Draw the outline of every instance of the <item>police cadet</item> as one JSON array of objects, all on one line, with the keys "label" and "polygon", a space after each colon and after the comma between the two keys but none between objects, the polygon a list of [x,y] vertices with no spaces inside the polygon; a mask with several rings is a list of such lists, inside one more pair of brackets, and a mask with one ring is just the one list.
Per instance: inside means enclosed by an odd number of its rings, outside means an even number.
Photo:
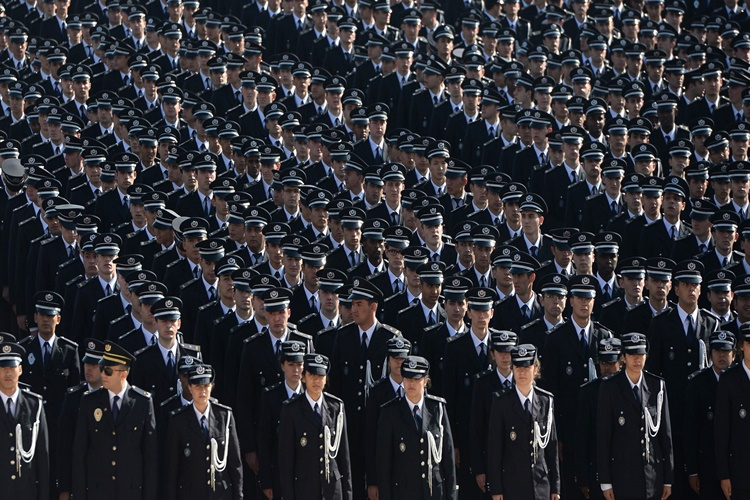
[{"label": "police cadet", "polygon": [[401,365],[411,352],[411,344],[407,339],[400,337],[393,337],[387,341],[388,356],[387,360],[388,366],[388,374],[373,384],[369,391],[366,410],[365,430],[366,436],[366,475],[368,490],[368,498],[378,498],[377,461],[377,442],[378,424],[382,406],[395,398],[404,398],[404,379],[401,372]]},{"label": "police cadet", "polygon": [[102,384],[102,376],[99,366],[104,350],[104,342],[91,338],[84,341],[85,353],[82,359],[84,381],[75,386],[68,388],[63,400],[57,425],[57,477],[60,500],[69,500],[72,489],[72,454],[79,409],[81,400],[84,394],[98,389]]},{"label": "police cadet", "polygon": [[344,403],[341,399],[323,391],[331,365],[327,357],[319,354],[307,353],[304,360],[303,382],[305,386],[305,392],[283,402],[279,430],[279,468],[282,491],[281,497],[285,500],[353,500],[349,448]]},{"label": "police cadet", "polygon": [[490,331],[489,326],[493,316],[493,306],[497,296],[492,289],[479,287],[468,290],[465,295],[468,305],[468,315],[472,324],[468,331],[449,338],[445,348],[443,376],[444,392],[447,403],[451,427],[454,431],[454,445],[456,453],[457,479],[461,499],[478,497],[480,492],[476,480],[471,471],[470,426],[472,393],[475,375],[488,369],[490,360],[489,353]]},{"label": "police cadet", "polygon": [[182,356],[189,355],[200,359],[200,346],[179,343],[177,337],[181,324],[181,314],[182,302],[178,297],[168,296],[155,302],[151,307],[151,313],[156,320],[157,342],[135,353],[135,358],[129,378],[132,384],[150,391],[153,399],[155,408],[159,408],[161,403],[177,392],[178,378],[177,363]]},{"label": "police cadet", "polygon": [[[157,427],[157,435],[159,444],[160,460],[162,460],[166,451],[166,446],[167,428],[171,413],[181,408],[192,404],[192,396],[189,390],[188,377],[189,369],[202,362],[197,358],[189,355],[185,355],[180,358],[177,363],[177,370],[179,379],[177,386],[177,393],[162,402],[159,408],[155,408],[155,415]],[[160,482],[160,495],[166,491],[166,484]]]},{"label": "police cadet", "polygon": [[575,422],[580,386],[592,379],[595,374],[598,347],[600,339],[613,337],[613,333],[591,319],[596,293],[596,277],[588,275],[578,275],[569,279],[568,288],[570,297],[571,315],[570,319],[548,333],[542,361],[544,386],[554,394],[556,399],[555,414],[559,435],[562,462],[561,467],[563,487],[566,498],[581,498],[580,490],[575,486],[574,447]]},{"label": "police cadet", "polygon": [[544,312],[543,316],[522,326],[519,335],[519,342],[526,344],[533,344],[537,349],[537,356],[541,361],[543,357],[544,347],[548,333],[565,322],[563,314],[566,310],[568,291],[568,277],[561,274],[551,273],[541,278],[538,283],[539,291],[539,298]]},{"label": "police cadet", "polygon": [[602,499],[603,495],[599,485],[596,466],[596,429],[599,388],[602,379],[611,375],[620,370],[621,343],[618,338],[607,338],[599,341],[598,348],[598,362],[601,378],[596,378],[582,385],[580,392],[575,427],[575,448],[574,452],[576,481],[578,487],[585,498]]},{"label": "police cadet", "polygon": [[429,379],[429,364],[425,358],[410,355],[402,363],[400,369],[403,380],[404,397],[395,398],[383,405],[378,423],[376,445],[378,492],[380,500],[389,500],[403,498],[433,500],[457,500],[457,492],[452,435],[444,399],[427,394]]},{"label": "police cadet", "polygon": [[281,499],[281,487],[279,475],[278,447],[280,415],[283,402],[305,391],[301,381],[303,369],[304,357],[307,347],[305,343],[292,340],[281,343],[280,367],[285,379],[265,388],[261,397],[259,423],[257,431],[259,478],[261,488],[267,499]]},{"label": "police cadet", "polygon": [[656,500],[669,498],[674,477],[674,463],[672,457],[672,441],[667,390],[664,380],[644,370],[648,348],[646,336],[639,333],[626,333],[621,336],[624,369],[601,381],[599,392],[597,418],[597,469],[599,484],[606,500]]},{"label": "police cadet", "polygon": [[560,500],[560,472],[558,462],[557,439],[552,394],[537,387],[535,381],[539,377],[540,365],[533,345],[523,344],[512,348],[511,355],[515,388],[503,393],[496,393],[493,397],[488,435],[488,484],[492,500],[511,499]]},{"label": "police cadet", "polygon": [[599,314],[599,322],[617,334],[621,334],[623,321],[628,311],[639,305],[642,300],[642,295],[644,286],[646,259],[639,257],[631,257],[625,259],[619,263],[618,275],[620,276],[620,288],[624,293],[605,303],[603,303]]},{"label": "police cadet", "polygon": [[399,311],[396,325],[406,338],[411,342],[413,352],[420,352],[418,343],[422,340],[425,329],[438,323],[443,319],[444,313],[439,303],[441,288],[443,283],[446,266],[443,262],[430,262],[422,265],[416,270],[419,276],[419,289],[421,293],[418,301]]},{"label": "police cadet", "polygon": [[740,330],[743,359],[724,371],[720,376],[717,390],[714,428],[716,471],[725,498],[750,498],[750,479],[744,466],[750,459],[747,444],[750,440],[750,421],[747,416],[750,408],[750,325],[744,324]]},{"label": "police cadet", "polygon": [[490,369],[476,375],[473,390],[470,426],[471,452],[471,468],[478,487],[483,493],[488,494],[487,487],[487,435],[490,424],[490,416],[493,394],[500,394],[509,391],[513,388],[513,381],[511,359],[511,349],[518,344],[518,337],[513,331],[502,331],[490,329],[490,352],[492,361]]},{"label": "police cadet", "polygon": [[[293,291],[283,287],[267,288],[261,295],[263,307],[268,323],[268,327],[246,339],[243,343],[238,375],[235,380],[237,391],[235,408],[238,416],[238,434],[244,459],[254,474],[257,474],[257,434],[260,402],[264,387],[270,386],[284,378],[280,363],[283,341],[298,341],[306,344],[306,352],[313,352],[312,339],[309,335],[298,332],[288,321],[290,313],[289,306]],[[255,478],[248,476],[245,483],[255,484]]]},{"label": "police cadet", "polygon": [[379,289],[365,278],[353,278],[350,298],[352,302],[352,323],[342,327],[336,335],[331,356],[331,370],[330,391],[342,399],[347,406],[347,426],[349,430],[349,445],[351,449],[352,483],[355,500],[365,498],[365,444],[364,440],[365,420],[365,402],[370,386],[384,375],[387,369],[388,339],[402,336],[400,332],[391,326],[380,323],[376,318],[378,303],[384,297]]},{"label": "police cadet", "polygon": [[657,257],[646,260],[646,275],[645,288],[648,293],[648,298],[626,312],[621,328],[621,332],[636,332],[646,334],[650,326],[653,317],[661,313],[671,311],[672,305],[668,299],[672,286],[672,271],[676,263],[669,259]]},{"label": "police cadet", "polygon": [[214,373],[211,365],[193,364],[188,373],[188,385],[193,403],[172,412],[169,420],[166,443],[166,472],[160,476],[166,484],[166,498],[170,500],[194,499],[199,500],[214,499],[239,500],[243,499],[242,463],[232,410],[210,398],[214,380]]},{"label": "police cadet", "polygon": [[735,358],[736,336],[730,332],[720,330],[712,333],[709,340],[710,357],[711,365],[691,375],[688,382],[685,412],[685,435],[691,437],[685,440],[685,458],[689,484],[692,490],[699,495],[701,499],[720,499],[724,497],[716,472],[714,428],[714,417],[716,413],[717,386],[721,373],[733,363]]},{"label": "police cadet", "polygon": [[675,468],[674,491],[675,497],[682,498],[689,493],[687,475],[685,471],[684,438],[684,415],[687,381],[690,374],[705,366],[708,341],[711,333],[719,328],[719,319],[709,312],[698,308],[703,270],[702,264],[694,259],[678,263],[674,270],[673,287],[678,299],[677,306],[670,311],[653,318],[648,334],[650,345],[650,353],[647,365],[649,371],[664,378],[670,395],[671,430],[675,438],[673,447]]},{"label": "police cadet", "polygon": [[18,344],[8,341],[0,343],[0,402],[2,406],[0,413],[0,452],[2,467],[0,471],[0,491],[9,498],[35,500],[48,500],[50,496],[50,485],[48,431],[42,397],[28,390],[19,388],[19,377],[22,371],[22,360],[27,352]]},{"label": "police cadet", "polygon": [[99,366],[102,373],[102,387],[94,391],[85,393],[81,401],[73,449],[73,497],[77,499],[92,500],[112,499],[155,500],[157,496],[158,466],[158,449],[154,409],[150,393],[130,384],[127,379],[134,356],[112,342],[106,342]]}]

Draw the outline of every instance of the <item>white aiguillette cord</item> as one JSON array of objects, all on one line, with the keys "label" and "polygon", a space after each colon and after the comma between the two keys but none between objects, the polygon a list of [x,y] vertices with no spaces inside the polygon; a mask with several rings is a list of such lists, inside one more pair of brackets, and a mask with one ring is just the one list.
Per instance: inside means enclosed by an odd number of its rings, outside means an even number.
[{"label": "white aiguillette cord", "polygon": [[20,423],[17,424],[15,429],[16,451],[16,467],[18,476],[21,477],[21,473],[22,469],[21,464],[21,460],[26,463],[30,463],[34,459],[36,445],[40,423],[40,418],[42,407],[41,400],[39,403],[35,422],[33,426],[32,433],[31,445],[28,451],[23,448],[23,442],[22,427]]},{"label": "white aiguillette cord", "polygon": [[231,418],[231,412],[227,416],[227,421],[225,431],[225,444],[223,453],[223,457],[219,460],[218,453],[218,444],[215,438],[211,438],[211,485],[212,491],[215,491],[215,471],[222,472],[226,469],[230,435],[229,429]]}]

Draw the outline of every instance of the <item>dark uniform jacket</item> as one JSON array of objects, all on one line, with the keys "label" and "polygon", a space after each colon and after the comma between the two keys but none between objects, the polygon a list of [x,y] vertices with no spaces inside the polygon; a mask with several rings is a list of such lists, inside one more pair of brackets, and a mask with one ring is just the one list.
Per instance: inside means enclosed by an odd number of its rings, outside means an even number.
[{"label": "dark uniform jacket", "polygon": [[576,487],[580,488],[585,487],[589,488],[590,498],[599,499],[604,498],[601,490],[597,472],[597,454],[596,439],[597,411],[599,391],[601,379],[597,378],[581,386],[575,424],[575,438],[574,447]]},{"label": "dark uniform jacket", "polygon": [[[31,500],[49,500],[50,479],[48,443],[48,429],[42,401],[42,397],[26,389],[20,389],[16,403],[13,417],[9,416],[4,405],[0,412],[0,458],[2,465],[0,472],[0,489],[4,498]],[[35,457],[28,463],[16,455],[16,434],[19,423],[23,442],[23,451],[33,451]],[[38,417],[39,423],[36,447],[32,450],[33,427]]]},{"label": "dark uniform jacket", "polygon": [[518,334],[521,330],[522,326],[531,321],[542,317],[544,313],[540,300],[539,295],[535,294],[532,306],[528,313],[528,319],[524,318],[516,293],[501,301],[495,308],[495,312],[492,322],[492,327],[501,330],[509,330]]},{"label": "dark uniform jacket", "polygon": [[367,402],[365,424],[366,448],[366,473],[368,486],[378,486],[377,475],[378,464],[377,455],[377,439],[378,425],[381,413],[381,407],[390,401],[403,396],[403,387],[399,386],[399,394],[394,390],[393,383],[389,374],[373,384],[369,391]]},{"label": "dark uniform jacket", "polygon": [[[347,428],[343,402],[331,394],[323,393],[319,420],[304,393],[284,402],[282,406],[279,430],[279,466],[283,500],[352,500],[352,489]],[[325,459],[324,430],[326,426],[330,431],[330,443],[335,442],[339,438],[339,447],[334,458],[330,458],[327,478],[325,468]],[[339,420],[339,415],[345,416]]]},{"label": "dark uniform jacket", "polygon": [[[281,485],[279,477],[278,447],[279,439],[279,428],[282,404],[289,398],[285,382],[283,380],[273,385],[265,388],[261,397],[259,424],[257,431],[259,474],[261,489],[272,489],[274,493],[274,498],[281,498]],[[299,390],[305,390],[301,383]]]},{"label": "dark uniform jacket", "polygon": [[135,354],[136,359],[132,366],[129,380],[132,384],[149,391],[154,402],[154,406],[158,408],[162,402],[176,393],[177,375],[177,364],[180,358],[187,355],[201,359],[199,350],[196,346],[177,343],[173,370],[169,370],[165,362],[158,344],[149,346]]},{"label": "dark uniform jacket", "polygon": [[[516,390],[511,390],[498,396],[493,397],[490,420],[492,424],[489,429],[488,438],[488,474],[489,490],[492,495],[502,495],[506,498],[545,500],[550,498],[551,493],[560,493],[560,477],[558,459],[557,438],[554,417],[550,420],[553,403],[552,394],[534,386],[531,406],[531,420],[522,405]],[[549,440],[545,448],[538,447],[534,463],[533,431],[532,422],[537,423],[542,436],[549,435]]]},{"label": "dark uniform jacket", "polygon": [[[419,499],[440,500],[455,500],[457,497],[455,464],[451,430],[444,399],[425,394],[422,407],[422,427],[417,429],[417,424],[406,398],[393,399],[382,407],[378,424],[377,441],[377,466],[379,497],[383,500]],[[432,454],[442,451],[437,461]]]},{"label": "dark uniform jacket", "polygon": [[[208,439],[205,437],[193,405],[185,406],[175,411],[171,414],[167,432],[166,447],[166,473],[161,476],[166,485],[166,499],[171,500],[239,500],[243,499],[242,486],[243,482],[242,463],[232,410],[228,407],[214,402],[209,402]],[[224,456],[225,447],[228,447],[226,468],[222,471],[214,470],[214,487],[211,486],[211,447],[215,441],[217,448],[217,454],[220,461]]]},{"label": "dark uniform jacket", "polygon": [[81,402],[73,450],[73,494],[75,498],[90,500],[157,500],[158,465],[157,440],[153,403],[150,394],[137,387],[128,386],[121,402],[116,422],[113,418],[108,390],[102,388],[84,395]]},{"label": "dark uniform jacket", "polygon": [[[667,392],[662,379],[644,371],[641,390],[641,406],[637,402],[624,370],[607,378],[600,383],[597,417],[597,466],[600,484],[612,484],[615,497],[628,498],[660,498],[664,484],[673,484],[674,468],[672,455],[671,432]],[[645,411],[649,412],[655,425],[660,417],[659,432],[648,441],[648,459],[646,459],[647,444],[645,438],[646,426]],[[661,415],[657,415],[658,396],[663,388],[663,403]]]},{"label": "dark uniform jacket", "polygon": [[57,444],[56,448],[57,472],[58,487],[60,492],[71,492],[72,488],[72,459],[73,447],[80,404],[82,398],[84,394],[89,388],[87,383],[83,382],[75,386],[68,388],[63,400],[59,418],[57,421]]},{"label": "dark uniform jacket", "polygon": [[471,411],[470,429],[471,447],[471,471],[474,476],[487,473],[487,438],[490,425],[490,416],[494,394],[500,395],[514,388],[512,376],[506,379],[505,383],[500,381],[500,377],[496,368],[492,368],[476,375],[473,391]]},{"label": "dark uniform jacket", "polygon": [[718,479],[731,479],[733,493],[741,491],[747,494],[750,490],[750,478],[744,465],[750,460],[750,452],[747,445],[750,440],[750,426],[747,419],[748,408],[750,408],[750,381],[744,367],[740,365],[748,360],[744,360],[722,372],[717,389],[716,410],[714,428],[716,468]]},{"label": "dark uniform jacket", "polygon": [[715,498],[721,498],[723,494],[717,477],[716,470],[714,427],[717,410],[716,404],[717,398],[718,377],[713,367],[708,367],[692,374],[688,380],[685,414],[685,435],[691,437],[684,440],[686,473],[690,475],[699,475],[701,493],[713,494]]}]

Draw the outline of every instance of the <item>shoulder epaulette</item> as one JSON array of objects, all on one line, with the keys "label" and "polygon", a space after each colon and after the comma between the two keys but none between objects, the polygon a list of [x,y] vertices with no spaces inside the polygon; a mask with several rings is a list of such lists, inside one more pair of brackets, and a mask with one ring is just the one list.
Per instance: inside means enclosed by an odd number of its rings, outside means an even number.
[{"label": "shoulder epaulette", "polygon": [[327,392],[322,393],[324,394],[325,398],[335,402],[342,403],[343,405],[343,400],[342,400],[336,396]]},{"label": "shoulder epaulette", "polygon": [[295,330],[294,333],[299,336],[307,340],[311,340],[312,342],[312,336],[308,334]]},{"label": "shoulder epaulette", "polygon": [[25,388],[21,388],[21,390],[25,395],[32,396],[40,400],[40,402],[43,398],[41,395],[34,392],[29,389],[24,387]]},{"label": "shoulder epaulette", "polygon": [[290,398],[282,402],[283,405],[288,405],[298,400],[302,397],[302,394],[301,393],[297,393]]},{"label": "shoulder epaulette", "polygon": [[576,183],[570,184],[567,187],[568,191],[569,190],[579,185],[585,181],[578,180],[580,181],[574,182]]},{"label": "shoulder epaulette", "polygon": [[201,352],[201,346],[196,344],[182,343],[180,343],[180,346],[185,349],[190,350],[197,352]]},{"label": "shoulder epaulette", "polygon": [[142,348],[133,353],[136,358],[141,354],[153,346],[146,346]]},{"label": "shoulder epaulette", "polygon": [[20,226],[28,223],[36,218],[35,216],[32,216],[19,222],[18,224],[19,228]]},{"label": "shoulder epaulette", "polygon": [[551,398],[554,398],[554,395],[552,393],[541,388],[536,385],[534,387],[534,391],[537,392],[537,391],[542,394],[546,395]]},{"label": "shoulder epaulette", "polygon": [[425,398],[428,399],[429,399],[445,404],[447,404],[446,400],[444,398],[430,394],[425,394]]},{"label": "shoulder epaulette", "polygon": [[72,347],[77,348],[78,346],[79,345],[75,342],[65,337],[60,336],[56,338],[63,343]]},{"label": "shoulder epaulette", "polygon": [[109,325],[113,325],[130,315],[126,314],[124,314],[112,320],[110,320]]},{"label": "shoulder epaulette", "polygon": [[298,322],[300,324],[315,316],[320,313],[315,312],[310,314],[300,319]]},{"label": "shoulder epaulette", "polygon": [[476,373],[474,376],[475,379],[478,379],[492,373],[494,369],[492,368],[487,368],[489,369]]},{"label": "shoulder epaulette", "polygon": [[654,314],[652,319],[657,317],[668,313],[672,311],[672,307],[668,306],[667,305],[664,309],[658,312],[655,315]]},{"label": "shoulder epaulette", "polygon": [[420,305],[419,302],[410,304],[405,308],[401,309],[398,313],[399,315],[402,314],[408,310],[412,308],[414,308]]},{"label": "shoulder epaulette", "polygon": [[603,379],[599,378],[595,378],[581,385],[581,388],[592,386],[599,383]]},{"label": "shoulder epaulette", "polygon": [[82,389],[85,387],[86,387],[86,383],[84,382],[75,386],[69,387],[67,388],[66,392],[68,393],[72,393]]},{"label": "shoulder epaulette", "polygon": [[244,343],[248,343],[260,337],[264,334],[265,329],[254,334],[243,341]]},{"label": "shoulder epaulette", "polygon": [[642,300],[635,304],[635,305],[629,306],[625,309],[628,311],[629,311],[637,307],[646,302],[646,299],[642,299]]},{"label": "shoulder epaulette", "polygon": [[76,285],[80,285],[79,281],[80,283],[84,282],[87,280],[82,276],[80,275],[73,278],[65,283],[65,287],[71,286],[75,284]]},{"label": "shoulder epaulette", "polygon": [[189,405],[185,406],[181,406],[169,412],[170,417],[172,417],[180,414],[188,409],[192,405]]},{"label": "shoulder epaulette", "polygon": [[721,322],[721,318],[719,316],[712,312],[704,308],[700,308],[700,312],[703,313],[708,316],[713,318],[718,321]]},{"label": "shoulder epaulette", "polygon": [[398,336],[402,336],[402,332],[399,330],[390,325],[384,324],[382,324],[382,328]]},{"label": "shoulder epaulette", "polygon": [[521,330],[524,330],[531,327],[536,324],[543,320],[541,319],[543,318],[537,318],[521,326]]},{"label": "shoulder epaulette", "polygon": [[283,381],[280,381],[264,388],[264,392],[270,392],[270,391],[274,390],[282,385]]},{"label": "shoulder epaulette", "polygon": [[22,346],[28,343],[32,340],[36,338],[35,336],[29,335],[22,339],[18,340],[19,345],[23,345]]},{"label": "shoulder epaulette", "polygon": [[225,410],[231,413],[232,412],[232,408],[226,405],[219,403],[218,400],[211,398],[211,404],[215,406]]},{"label": "shoulder epaulette", "polygon": [[113,229],[113,232],[115,232],[131,224],[130,222],[124,222],[120,224]]},{"label": "shoulder epaulette", "polygon": [[195,282],[196,282],[201,278],[194,278],[189,281],[182,284],[179,288],[180,291],[184,290],[186,288],[191,285]]},{"label": "shoulder epaulette", "polygon": [[425,327],[423,331],[426,333],[429,331],[437,330],[445,324],[444,322],[441,322]]},{"label": "shoulder epaulette", "polygon": [[377,278],[387,272],[387,269],[384,269],[384,270],[376,272],[370,275],[365,279],[370,280]]},{"label": "shoulder epaulette", "polygon": [[215,300],[201,305],[198,309],[199,312],[211,307],[215,305],[218,302]]},{"label": "shoulder epaulette", "polygon": [[559,323],[548,330],[548,333],[555,331],[567,323],[567,321],[562,321],[564,322]]},{"label": "shoulder epaulette", "polygon": [[466,336],[469,330],[466,330],[466,331],[459,333],[447,339],[447,343],[450,343],[455,341]]},{"label": "shoulder epaulette", "polygon": [[168,269],[177,264],[181,262],[184,259],[179,259],[178,257],[178,259],[166,265],[167,269]]},{"label": "shoulder epaulette", "polygon": [[132,386],[132,389],[138,394],[148,398],[151,398],[151,393],[140,388],[136,386]]},{"label": "shoulder epaulette", "polygon": [[42,241],[41,245],[43,246],[48,244],[54,241],[60,237],[58,236],[52,236],[46,239],[47,240]]}]

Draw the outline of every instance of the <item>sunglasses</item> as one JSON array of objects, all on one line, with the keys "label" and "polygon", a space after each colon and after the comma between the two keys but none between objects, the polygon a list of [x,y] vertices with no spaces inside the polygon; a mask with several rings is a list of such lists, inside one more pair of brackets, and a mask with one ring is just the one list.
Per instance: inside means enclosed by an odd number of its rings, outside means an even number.
[{"label": "sunglasses", "polygon": [[126,370],[115,370],[110,367],[106,366],[100,366],[100,371],[108,376],[112,376],[114,372],[122,372]]}]

